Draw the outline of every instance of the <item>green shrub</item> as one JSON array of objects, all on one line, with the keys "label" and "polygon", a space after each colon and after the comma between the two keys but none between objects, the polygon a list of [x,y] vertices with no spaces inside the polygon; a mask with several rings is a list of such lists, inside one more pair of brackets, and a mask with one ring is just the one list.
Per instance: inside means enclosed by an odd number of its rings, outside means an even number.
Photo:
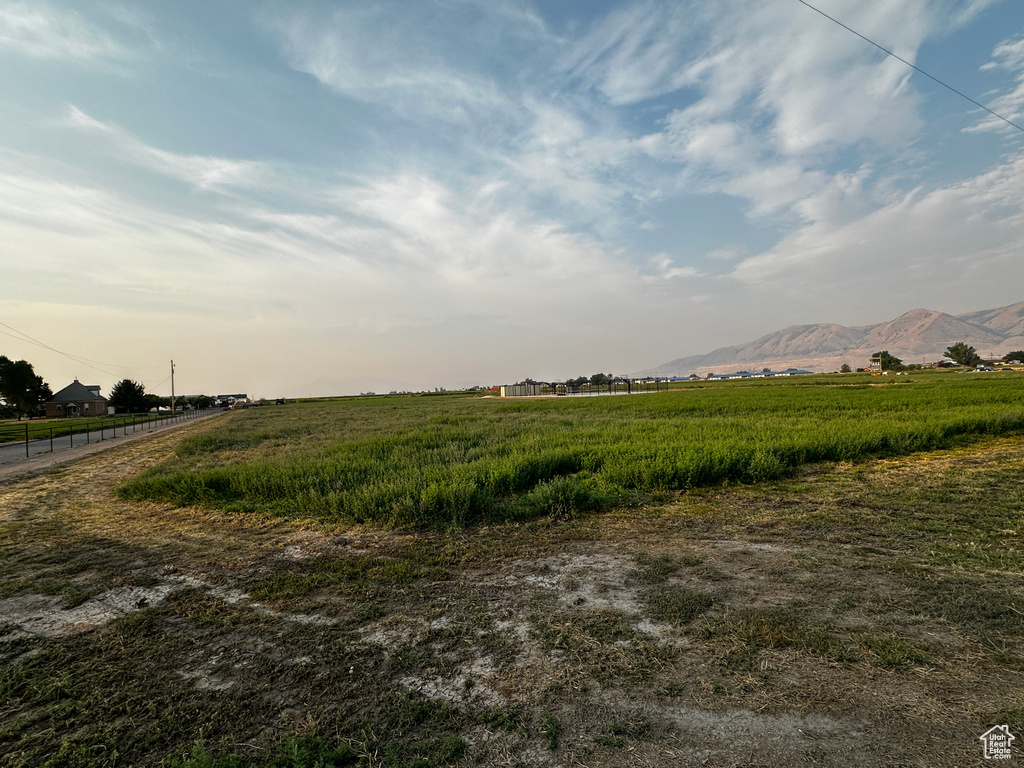
[{"label": "green shrub", "polygon": [[577,477],[558,477],[551,480],[538,483],[533,490],[521,499],[520,506],[531,516],[551,515],[557,517],[570,518],[587,511],[599,510],[607,504],[607,497],[599,491],[595,481],[582,479]]}]

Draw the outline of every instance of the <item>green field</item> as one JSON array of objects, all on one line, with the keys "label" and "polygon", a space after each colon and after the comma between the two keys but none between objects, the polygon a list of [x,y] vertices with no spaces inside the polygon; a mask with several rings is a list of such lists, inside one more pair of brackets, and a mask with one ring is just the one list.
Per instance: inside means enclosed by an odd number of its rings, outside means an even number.
[{"label": "green field", "polygon": [[80,417],[26,421],[8,420],[0,421],[0,443],[21,442],[25,440],[27,430],[28,440],[42,440],[70,435],[84,435],[88,432],[98,434],[102,429],[108,432],[124,429],[125,424],[131,432],[133,426],[137,429],[142,429],[144,424],[155,421],[165,421],[173,417],[170,413],[142,413],[97,417]]},{"label": "green field", "polygon": [[398,527],[456,528],[469,523],[513,521],[639,503],[668,490],[777,479],[808,463],[848,461],[945,447],[981,436],[1024,431],[1024,377],[1008,374],[923,374],[882,383],[879,378],[826,376],[785,381],[725,382],[656,394],[610,397],[505,400],[465,396],[361,398],[260,409],[241,413],[214,430],[182,441],[174,456],[121,487],[122,497],[294,517]]}]

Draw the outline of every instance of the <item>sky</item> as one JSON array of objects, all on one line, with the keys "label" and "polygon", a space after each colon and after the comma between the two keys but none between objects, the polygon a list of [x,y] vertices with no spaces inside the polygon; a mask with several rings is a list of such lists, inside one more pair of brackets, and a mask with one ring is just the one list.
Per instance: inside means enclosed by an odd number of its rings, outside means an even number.
[{"label": "sky", "polygon": [[[55,391],[76,378],[104,389],[130,377],[158,394],[170,394],[169,360],[176,361],[176,394],[244,392],[257,397],[296,397],[461,387],[636,371],[803,323],[872,324],[921,306],[957,314],[1024,301],[1024,134],[796,0],[549,0],[416,0],[361,2],[182,0],[171,3],[0,1],[0,354],[29,360]],[[1017,0],[816,0],[812,5],[996,112],[1024,126],[1024,4]]]}]

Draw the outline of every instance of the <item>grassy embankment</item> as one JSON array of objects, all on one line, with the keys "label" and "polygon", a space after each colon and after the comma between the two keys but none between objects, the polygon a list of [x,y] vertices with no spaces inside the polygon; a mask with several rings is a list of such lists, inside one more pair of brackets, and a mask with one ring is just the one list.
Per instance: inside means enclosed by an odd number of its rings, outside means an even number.
[{"label": "grassy embankment", "polygon": [[356,399],[262,409],[238,415],[218,430],[182,441],[174,457],[131,480],[120,491],[123,497],[295,517],[396,527],[452,528],[475,522],[513,521],[643,502],[664,491],[778,479],[807,464],[899,455],[954,445],[981,435],[1015,434],[1024,428],[1021,378],[1015,374],[992,376],[939,374],[881,383],[879,379],[830,377],[707,385],[662,394],[578,399],[501,400],[468,397]]}]

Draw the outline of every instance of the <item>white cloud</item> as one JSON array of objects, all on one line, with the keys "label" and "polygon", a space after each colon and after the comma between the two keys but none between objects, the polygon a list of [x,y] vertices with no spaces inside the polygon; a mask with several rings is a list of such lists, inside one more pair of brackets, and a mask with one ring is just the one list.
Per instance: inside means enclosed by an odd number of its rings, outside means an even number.
[{"label": "white cloud", "polygon": [[[5,300],[26,302],[25,316],[34,316],[39,284],[47,284],[47,301],[62,307],[61,316],[94,314],[83,305],[104,305],[107,325],[126,313],[131,316],[131,333],[118,333],[113,326],[95,330],[119,337],[164,337],[168,328],[190,329],[189,356],[209,355],[211,368],[222,369],[229,359],[233,375],[261,381],[260,359],[306,357],[293,374],[273,376],[288,393],[307,392],[298,378],[308,376],[312,359],[322,376],[347,369],[393,374],[397,388],[450,382],[448,370],[480,369],[480,360],[501,371],[517,359],[566,365],[614,342],[595,338],[609,307],[637,308],[634,293],[644,280],[599,242],[515,212],[491,209],[486,189],[477,197],[463,198],[429,177],[411,176],[366,180],[358,187],[321,190],[338,212],[328,215],[299,214],[235,205],[236,222],[214,209],[207,220],[172,214],[98,188],[21,173],[0,174],[0,240],[18,244],[9,257],[18,267],[5,271]],[[577,340],[572,354],[536,350],[536,341],[562,329]],[[225,352],[218,363],[212,349]]]},{"label": "white cloud", "polygon": [[[546,301],[554,294],[612,290],[627,273],[608,250],[591,239],[564,230],[556,221],[543,220],[494,200],[486,186],[478,193],[462,196],[426,176],[401,175],[389,178],[368,180],[365,184],[336,190],[333,197],[342,208],[377,226],[378,237],[372,259],[381,268],[400,265],[403,272],[431,273],[469,296],[491,296],[525,289]],[[491,298],[478,305],[483,311]]]},{"label": "white cloud", "polygon": [[[1018,37],[1005,40],[994,49],[991,60],[983,66],[981,70],[1001,70],[1007,72],[1014,78],[1012,89],[1000,94],[986,105],[994,112],[1019,126],[1024,125],[1024,34]],[[1017,129],[998,117],[985,113],[976,125],[967,128],[965,132],[979,132],[992,131],[1016,133]]]},{"label": "white cloud", "polygon": [[738,263],[731,276],[738,281],[813,301],[813,295],[834,296],[845,290],[851,297],[872,291],[888,297],[904,294],[915,296],[914,304],[924,303],[924,292],[959,296],[960,300],[985,306],[991,291],[1007,283],[1016,284],[1024,277],[1019,257],[1024,241],[1024,155],[1018,154],[1011,162],[959,184],[929,192],[917,191],[852,221],[838,223],[825,221],[809,225],[783,239],[776,247]]},{"label": "white cloud", "polygon": [[[684,104],[667,114],[663,129],[629,145],[660,162],[680,163],[682,188],[699,192],[720,192],[749,201],[751,213],[758,216],[794,213],[806,221],[835,208],[820,203],[841,189],[848,203],[853,199],[846,173],[827,169],[837,152],[871,146],[876,157],[903,158],[921,127],[919,97],[911,81],[912,70],[814,11],[788,0],[769,0],[752,8],[748,3],[727,2],[698,6],[641,1],[608,16],[575,46],[563,65],[569,74],[602,94],[612,106],[671,96]],[[827,12],[911,62],[924,41],[947,34],[993,4],[987,0],[964,5],[945,0],[873,0],[838,0],[825,4]],[[857,206],[873,198],[869,177],[857,171]]]},{"label": "white cloud", "polygon": [[[642,206],[678,191],[719,192],[747,201],[754,216],[815,216],[824,208],[816,203],[846,183],[844,173],[825,169],[835,153],[868,143],[889,158],[905,153],[920,125],[917,94],[908,82],[912,71],[811,10],[787,0],[769,0],[755,8],[739,1],[696,6],[644,1],[615,10],[568,47],[514,2],[454,29],[428,8],[396,14],[388,3],[318,14],[302,13],[263,18],[281,44],[290,67],[312,74],[335,91],[398,114],[461,145],[461,170],[511,182],[501,193],[511,204],[556,205],[552,216],[611,238],[649,219]],[[950,30],[955,9],[960,23],[989,3],[976,2],[966,9],[950,0],[875,0],[869,3],[836,0],[828,10],[912,61],[922,41]],[[559,65],[541,79],[510,76],[494,63],[495,55],[471,35],[483,37],[506,57],[522,50],[522,40],[530,39],[531,68],[540,71],[562,51]],[[653,106],[665,115],[664,129],[642,136],[629,126],[627,106],[679,92],[684,106]],[[400,173],[402,160],[381,155],[382,165]],[[870,200],[870,181],[860,176],[858,192]]]},{"label": "white cloud", "polygon": [[1024,35],[1014,38],[1010,38],[999,44],[993,51],[993,61],[983,66],[982,69],[986,69],[999,66],[1014,71],[1024,69]]},{"label": "white cloud", "polygon": [[105,31],[99,28],[74,11],[58,11],[42,2],[6,2],[0,8],[0,47],[38,59],[63,59],[81,62],[119,60],[129,56],[129,51]]},{"label": "white cloud", "polygon": [[649,259],[646,280],[665,281],[683,277],[696,277],[701,275],[700,271],[691,266],[678,267],[672,258],[665,254],[658,254]]},{"label": "white cloud", "polygon": [[418,142],[458,146],[439,159],[429,151],[410,154],[408,146],[379,147],[372,162],[398,176],[409,169],[437,176],[460,174],[469,181],[464,193],[473,194],[481,178],[510,206],[545,206],[549,216],[577,226],[614,227],[620,215],[609,211],[636,186],[630,176],[629,162],[642,154],[626,130],[617,129],[611,115],[594,116],[586,102],[558,92],[560,86],[547,67],[562,43],[547,31],[535,13],[514,2],[492,4],[470,0],[448,0],[458,6],[454,9],[441,4],[394,7],[386,3],[334,11],[328,15],[299,13],[262,19],[279,42],[290,67],[310,74],[336,92],[369,105],[366,121],[372,132],[381,113],[415,124]]},{"label": "white cloud", "polygon": [[107,137],[113,145],[116,152],[133,163],[149,170],[187,183],[200,190],[220,190],[226,187],[251,187],[265,185],[272,175],[266,163],[197,155],[186,155],[165,151],[146,144],[118,126],[96,120],[73,105],[69,105],[63,119],[64,125],[89,131]]},{"label": "white cloud", "polygon": [[619,9],[608,16],[568,52],[562,63],[563,68],[572,76],[601,91],[612,105],[631,104],[675,90],[691,82],[684,67],[688,54],[688,41],[692,39],[692,31],[701,24],[704,12],[693,4],[682,5],[659,3],[648,0]]},{"label": "white cloud", "polygon": [[475,23],[438,28],[441,19],[450,17],[426,6],[395,6],[383,2],[337,9],[329,14],[303,13],[263,17],[263,22],[280,41],[288,66],[311,75],[325,85],[347,96],[385,108],[407,119],[426,118],[443,123],[461,123],[473,116],[510,108],[507,96],[481,65],[488,55],[487,44],[499,42],[492,38],[527,30],[535,36],[539,20],[525,12],[516,13],[510,4],[497,4],[491,9],[486,4],[464,3],[477,9]]},{"label": "white cloud", "polygon": [[[621,263],[618,255],[590,238],[566,231],[556,223],[496,204],[488,187],[466,198],[429,177],[410,175],[369,179],[348,187],[322,186],[319,196],[333,214],[290,213],[238,198],[228,207],[208,209],[203,219],[157,210],[97,187],[59,181],[25,172],[0,175],[0,230],[34,254],[23,280],[10,276],[8,291],[26,291],[44,275],[67,275],[66,291],[86,290],[89,283],[117,290],[108,297],[116,307],[145,298],[151,309],[182,307],[221,315],[257,296],[303,296],[301,304],[289,299],[291,322],[301,327],[325,312],[353,327],[386,329],[422,323],[424,317],[442,318],[470,314],[531,317],[539,313],[567,319],[639,282],[637,273]],[[91,264],[88,276],[70,277],[70,254]],[[176,288],[175,274],[203,275]]]},{"label": "white cloud", "polygon": [[[602,286],[601,291],[621,284],[620,256],[591,239],[568,230],[554,217],[537,216],[508,192],[508,179],[484,177],[476,184],[450,188],[425,172],[404,172],[355,178],[343,186],[334,181],[315,182],[300,169],[213,157],[181,155],[147,145],[118,126],[101,122],[71,105],[61,123],[107,139],[114,153],[140,167],[193,185],[196,189],[233,192],[219,207],[205,209],[202,222],[184,218],[169,226],[177,232],[202,237],[225,252],[293,263],[314,263],[381,286],[388,280],[430,279],[467,295],[503,292],[528,282],[535,297],[550,296],[548,290],[536,290],[541,285],[563,292]],[[64,222],[67,227],[82,219],[85,230],[101,231],[105,215],[122,221],[107,193],[94,188],[59,185],[60,216],[46,216],[47,222]],[[268,207],[264,194],[293,184],[298,187],[275,194],[277,207]],[[98,196],[106,202],[75,206],[73,200]],[[20,216],[29,215],[35,208],[19,206]],[[564,184],[578,183],[583,190],[588,181],[567,179]],[[140,221],[151,219],[141,211],[135,211]],[[602,194],[595,184],[588,196]],[[311,211],[311,200],[321,212]],[[538,164],[536,182],[543,172]],[[36,218],[34,224],[49,226]]]}]

